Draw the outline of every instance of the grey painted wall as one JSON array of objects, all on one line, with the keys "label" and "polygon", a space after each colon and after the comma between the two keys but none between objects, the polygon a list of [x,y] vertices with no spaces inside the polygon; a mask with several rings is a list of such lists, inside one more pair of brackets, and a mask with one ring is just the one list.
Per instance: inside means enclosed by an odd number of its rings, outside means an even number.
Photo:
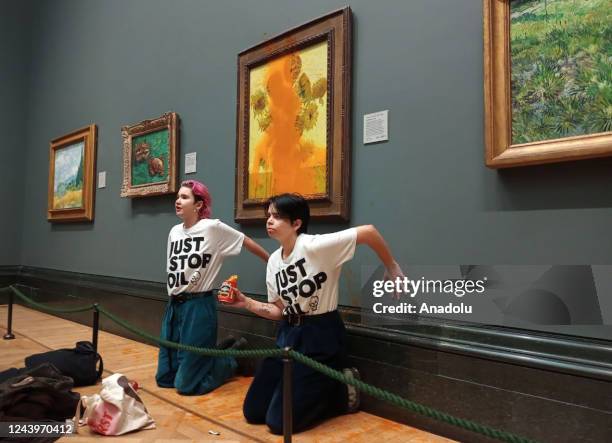
[{"label": "grey painted wall", "polygon": [[24,188],[25,178],[29,168],[23,164],[27,138],[26,127],[26,98],[28,94],[28,72],[27,65],[29,58],[29,2],[14,0],[2,1],[2,12],[0,16],[0,53],[2,57],[0,64],[0,132],[2,136],[0,147],[0,175],[1,179],[0,194],[0,206],[1,210],[0,225],[0,265],[17,265],[21,263],[20,248],[21,228],[25,197]]},{"label": "grey painted wall", "polygon": [[[27,156],[28,172],[23,199],[25,225],[22,252],[24,265],[163,282],[167,231],[176,223],[172,197],[131,200],[119,198],[122,154],[120,127],[173,110],[181,116],[182,153],[197,151],[199,163],[196,177],[208,183],[214,197],[213,215],[233,225],[235,141],[236,53],[275,34],[345,5],[346,1],[160,1],[92,1],[58,0],[37,3],[32,49]],[[351,2],[354,18],[352,226],[372,222],[385,235],[400,263],[423,264],[612,264],[612,158],[493,172],[483,165],[482,1],[424,0],[378,2],[355,0]],[[97,191],[94,224],[51,225],[46,220],[48,143],[52,138],[93,122],[99,126],[97,171],[107,171],[108,188]],[[361,267],[376,264],[375,254],[363,248],[343,271],[341,303],[358,305]],[[244,290],[264,293],[264,265],[246,254],[227,263],[223,276],[237,270]],[[390,142],[364,146],[361,142],[363,113],[390,109]],[[261,228],[248,228],[246,232],[272,251],[276,246]],[[314,225],[314,233],[340,229],[345,225]]]}]

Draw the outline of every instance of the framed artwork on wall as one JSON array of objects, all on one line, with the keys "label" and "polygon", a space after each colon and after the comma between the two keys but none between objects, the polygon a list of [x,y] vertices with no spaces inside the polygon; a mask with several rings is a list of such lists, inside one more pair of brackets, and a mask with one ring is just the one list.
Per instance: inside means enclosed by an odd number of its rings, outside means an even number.
[{"label": "framed artwork on wall", "polygon": [[94,215],[94,178],[96,151],[96,142],[97,130],[96,125],[93,124],[57,138],[51,141],[50,146],[49,174],[48,185],[48,208],[47,217],[49,222],[62,222],[93,221]]},{"label": "framed artwork on wall", "polygon": [[485,136],[487,167],[500,168],[592,158],[612,155],[612,55],[610,11],[612,0],[483,0],[484,22]]},{"label": "framed artwork on wall", "polygon": [[143,121],[134,125],[122,127],[123,149],[123,179],[121,191],[121,197],[143,197],[173,193],[177,191],[179,135],[178,137],[179,117],[175,112],[168,112],[157,118]]},{"label": "framed artwork on wall", "polygon": [[298,192],[308,199],[312,218],[347,221],[350,213],[350,116],[351,64],[351,10],[347,7],[290,30],[241,52],[238,56],[238,83],[235,218],[240,223],[260,221],[266,218],[263,208],[265,201],[272,195],[287,192]]}]

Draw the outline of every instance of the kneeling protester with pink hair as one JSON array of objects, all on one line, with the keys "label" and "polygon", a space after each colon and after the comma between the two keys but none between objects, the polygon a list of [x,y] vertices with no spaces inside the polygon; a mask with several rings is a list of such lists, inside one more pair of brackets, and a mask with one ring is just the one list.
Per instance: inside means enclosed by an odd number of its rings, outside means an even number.
[{"label": "kneeling protester with pink hair", "polygon": [[[169,300],[163,319],[161,335],[162,339],[187,345],[212,348],[217,346],[217,322],[216,299],[212,294],[213,285],[220,271],[225,258],[239,254],[243,246],[266,263],[269,255],[263,248],[247,236],[217,219],[211,219],[212,199],[206,186],[195,179],[182,182],[175,203],[176,215],[183,221],[170,230],[167,246],[167,288]],[[160,347],[156,380],[159,387],[175,387],[180,394],[189,395],[205,394],[218,387],[234,374],[237,368],[236,359],[229,357],[212,358],[181,350]],[[245,339],[225,343],[221,348],[244,346]]]}]

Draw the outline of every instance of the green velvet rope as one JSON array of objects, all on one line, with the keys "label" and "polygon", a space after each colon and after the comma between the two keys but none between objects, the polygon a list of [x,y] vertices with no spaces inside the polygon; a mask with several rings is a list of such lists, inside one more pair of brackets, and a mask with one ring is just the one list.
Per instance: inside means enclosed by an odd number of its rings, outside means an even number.
[{"label": "green velvet rope", "polygon": [[20,298],[30,304],[44,310],[55,312],[79,312],[96,309],[111,320],[129,331],[163,347],[186,351],[205,356],[216,357],[259,358],[284,356],[293,358],[298,362],[322,373],[327,376],[343,383],[351,385],[369,395],[416,413],[477,433],[505,442],[516,443],[536,443],[535,440],[527,439],[508,432],[502,431],[467,420],[459,418],[409,400],[387,391],[371,385],[340,372],[296,351],[289,349],[285,350],[278,348],[245,350],[202,348],[173,342],[159,338],[133,325],[108,311],[102,306],[95,304],[84,307],[68,309],[57,309],[36,302],[26,296],[14,287],[10,286],[14,293]]},{"label": "green velvet rope", "polygon": [[490,437],[507,442],[518,443],[535,442],[535,441],[514,435],[514,434],[502,431],[444,413],[437,410],[403,398],[397,395],[368,384],[352,377],[348,377],[343,373],[320,363],[317,361],[298,352],[291,350],[288,354],[297,361],[310,367],[324,374],[329,377],[353,386],[369,395],[425,416],[429,417]]},{"label": "green velvet rope", "polygon": [[249,358],[258,357],[262,358],[269,357],[280,357],[284,352],[282,349],[278,348],[251,350],[241,350],[209,348],[202,348],[194,346],[177,343],[162,339],[146,332],[118,317],[101,306],[97,306],[99,312],[126,329],[142,337],[163,347],[186,351],[201,355],[215,357],[230,357]]},{"label": "green velvet rope", "polygon": [[85,306],[81,307],[69,308],[57,308],[45,305],[37,302],[28,297],[20,291],[14,286],[9,286],[9,287],[17,297],[18,297],[29,304],[38,308],[44,311],[59,313],[70,313],[83,312],[88,311],[94,309],[94,305],[92,304]]}]

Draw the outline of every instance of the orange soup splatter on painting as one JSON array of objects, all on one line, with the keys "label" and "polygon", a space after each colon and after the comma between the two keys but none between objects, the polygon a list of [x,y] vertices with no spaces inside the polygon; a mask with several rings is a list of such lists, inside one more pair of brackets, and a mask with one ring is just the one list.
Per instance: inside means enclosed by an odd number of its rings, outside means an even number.
[{"label": "orange soup splatter on painting", "polygon": [[275,59],[250,71],[249,144],[249,164],[248,199],[263,199],[282,192],[297,192],[305,196],[321,195],[327,192],[326,172],[327,168],[327,42],[323,42]]}]

